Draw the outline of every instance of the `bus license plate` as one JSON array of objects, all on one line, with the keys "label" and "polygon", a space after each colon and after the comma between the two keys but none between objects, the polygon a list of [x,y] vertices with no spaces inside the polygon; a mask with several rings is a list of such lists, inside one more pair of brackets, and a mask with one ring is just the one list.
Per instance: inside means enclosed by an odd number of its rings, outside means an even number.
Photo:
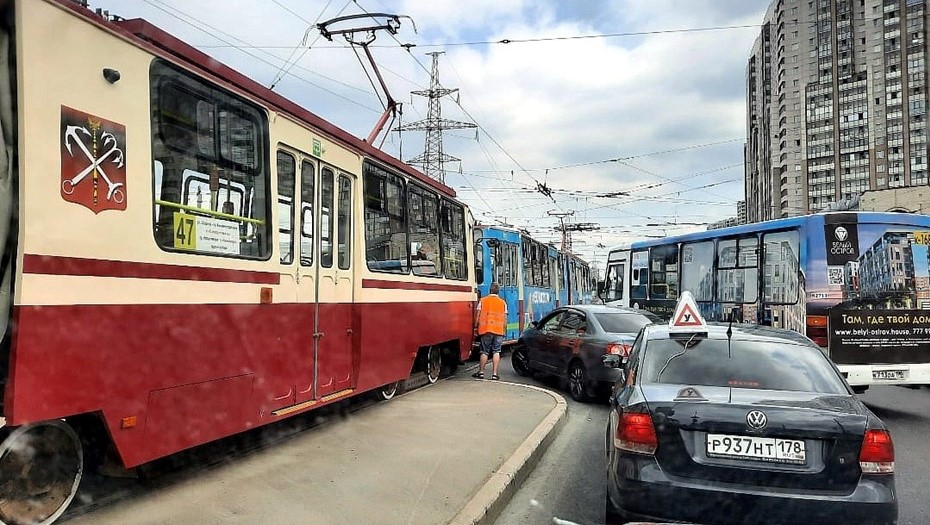
[{"label": "bus license plate", "polygon": [[744,436],[736,436],[716,434],[706,434],[706,449],[708,457],[719,458],[732,458],[781,463],[802,464],[806,462],[806,443],[802,440],[798,440]]},{"label": "bus license plate", "polygon": [[872,370],[872,376],[874,380],[907,380],[907,370],[902,370],[896,369],[894,370]]}]

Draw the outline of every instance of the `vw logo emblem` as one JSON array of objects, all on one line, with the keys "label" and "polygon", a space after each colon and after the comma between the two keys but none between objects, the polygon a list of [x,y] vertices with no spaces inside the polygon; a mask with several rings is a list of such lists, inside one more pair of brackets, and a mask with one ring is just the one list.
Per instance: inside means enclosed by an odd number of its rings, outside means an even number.
[{"label": "vw logo emblem", "polygon": [[838,241],[844,241],[848,238],[849,234],[846,228],[842,226],[840,226],[835,229],[835,236]]},{"label": "vw logo emblem", "polygon": [[746,418],[747,423],[750,428],[758,430],[763,428],[767,423],[767,419],[766,415],[762,412],[758,410],[753,410],[748,412]]}]

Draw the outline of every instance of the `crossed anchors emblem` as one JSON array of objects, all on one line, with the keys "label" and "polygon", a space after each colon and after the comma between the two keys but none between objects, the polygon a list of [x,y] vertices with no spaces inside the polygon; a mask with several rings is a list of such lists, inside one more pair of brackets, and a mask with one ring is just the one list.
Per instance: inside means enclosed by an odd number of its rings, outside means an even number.
[{"label": "crossed anchors emblem", "polygon": [[[104,163],[115,164],[117,169],[124,167],[124,152],[119,147],[117,139],[111,132],[104,131],[98,135],[101,125],[99,121],[88,119],[90,130],[83,126],[67,125],[64,136],[64,144],[69,154],[74,157],[75,153],[72,148],[75,144],[90,163],[83,169],[70,179],[62,181],[62,190],[65,194],[72,195],[77,187],[92,173],[93,193],[93,204],[97,207],[98,199],[98,175],[107,184],[106,200],[121,204],[125,199],[122,182],[115,182],[109,177],[104,169]],[[102,144],[103,153],[99,153],[98,139]],[[85,139],[90,142],[90,147],[85,143]]]}]

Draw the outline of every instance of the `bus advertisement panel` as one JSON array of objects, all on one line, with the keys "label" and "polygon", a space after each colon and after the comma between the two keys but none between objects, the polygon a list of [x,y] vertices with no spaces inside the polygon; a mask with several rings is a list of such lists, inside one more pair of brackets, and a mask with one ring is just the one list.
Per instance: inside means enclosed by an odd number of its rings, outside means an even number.
[{"label": "bus advertisement panel", "polygon": [[755,323],[798,331],[823,347],[854,387],[883,383],[930,384],[930,216],[908,214],[844,212],[795,217],[636,243],[610,251],[603,299],[614,304],[642,308],[668,318],[681,291],[692,292],[706,320]]}]

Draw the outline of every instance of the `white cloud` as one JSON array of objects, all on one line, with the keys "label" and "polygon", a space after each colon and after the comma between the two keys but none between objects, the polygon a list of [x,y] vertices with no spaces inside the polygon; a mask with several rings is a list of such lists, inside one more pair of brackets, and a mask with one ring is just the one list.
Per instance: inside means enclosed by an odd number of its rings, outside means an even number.
[{"label": "white cloud", "polygon": [[[425,116],[425,101],[419,98],[410,106],[409,90],[426,88],[429,75],[410,56],[429,68],[428,51],[445,50],[440,62],[443,85],[460,88],[463,107],[525,168],[534,169],[589,162],[744,137],[744,68],[757,28],[473,46],[425,47],[429,44],[529,38],[539,38],[751,24],[759,24],[768,2],[761,0],[637,0],[570,3],[524,0],[422,1],[389,2],[364,0],[360,3],[370,12],[396,11],[414,17],[418,33],[403,21],[398,40],[418,44],[410,53],[398,48],[373,47],[394,96],[405,104],[404,122]],[[227,47],[203,47],[204,51],[267,84],[309,25],[268,0],[214,0],[182,3],[177,0],[98,0],[100,5],[125,17],[142,16],[187,41],[203,45],[224,45],[179,19],[169,5],[193,16],[195,25],[209,24],[253,45],[285,47],[241,50]],[[283,79],[275,89],[358,136],[366,136],[378,116],[379,104],[352,51],[320,40],[292,72],[297,76]],[[463,159],[463,170],[477,174],[467,180],[453,174],[448,181],[458,188],[495,188],[478,199],[473,191],[460,192],[478,214],[490,204],[519,225],[530,224],[540,232],[557,224],[545,213],[557,206],[542,195],[515,190],[535,185],[531,177],[519,172],[519,166],[483,135],[477,144],[471,131],[447,132],[446,151]],[[577,217],[617,230],[658,221],[705,222],[735,214],[735,206],[650,201],[593,209],[611,202],[557,194],[560,207],[578,209]],[[664,180],[616,162],[531,174],[551,187],[583,191],[615,191]],[[743,162],[741,141],[631,160],[632,166],[673,179]],[[677,194],[670,194],[742,176],[738,167],[669,184],[636,195],[706,202],[734,202],[742,197],[742,183],[733,183]],[[312,22],[327,3],[319,1],[278,0]],[[620,234],[588,234],[584,251],[590,258],[597,243],[612,244],[622,239]],[[403,138],[404,157],[413,156],[424,146],[421,134],[409,134]],[[469,120],[448,100],[443,107],[446,119]],[[322,18],[335,16],[346,2],[332,1]],[[392,136],[385,148],[398,155],[399,141]],[[395,44],[394,40],[382,33],[376,44]],[[511,184],[509,170],[518,171]],[[351,5],[342,14],[356,12]],[[221,39],[242,43],[220,34]]]}]

